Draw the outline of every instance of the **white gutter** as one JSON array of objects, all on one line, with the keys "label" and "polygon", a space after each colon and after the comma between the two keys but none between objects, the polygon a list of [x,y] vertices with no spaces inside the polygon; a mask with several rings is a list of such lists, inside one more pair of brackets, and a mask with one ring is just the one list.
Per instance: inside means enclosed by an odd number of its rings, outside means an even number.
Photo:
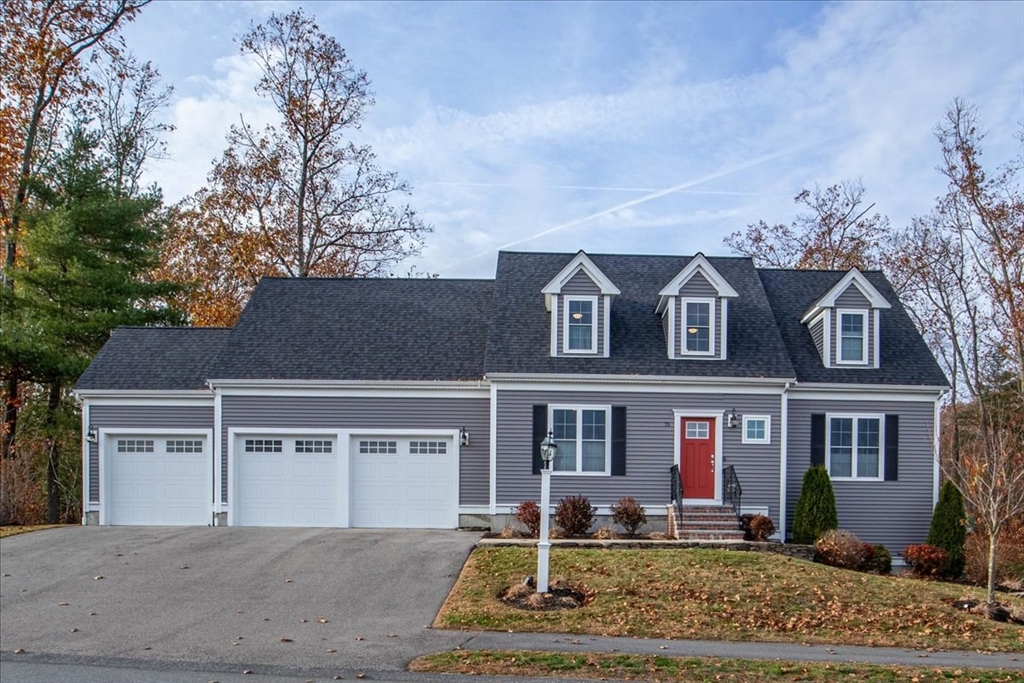
[{"label": "white gutter", "polygon": [[414,381],[404,380],[392,381],[370,380],[308,380],[240,379],[210,379],[205,383],[213,390],[220,388],[248,388],[293,389],[321,388],[338,389],[458,389],[472,390],[489,388],[489,383],[486,379],[463,381]]},{"label": "white gutter", "polygon": [[713,376],[706,377],[678,376],[591,374],[584,375],[572,374],[506,373],[492,373],[487,375],[487,379],[491,381],[565,383],[575,384],[616,383],[666,385],[700,385],[719,386],[723,384],[739,384],[785,386],[796,378],[731,377]]},{"label": "white gutter", "polygon": [[102,398],[109,397],[143,399],[184,399],[207,398],[212,397],[211,389],[187,390],[105,390],[82,390],[72,391],[72,396],[79,401],[90,398]]}]

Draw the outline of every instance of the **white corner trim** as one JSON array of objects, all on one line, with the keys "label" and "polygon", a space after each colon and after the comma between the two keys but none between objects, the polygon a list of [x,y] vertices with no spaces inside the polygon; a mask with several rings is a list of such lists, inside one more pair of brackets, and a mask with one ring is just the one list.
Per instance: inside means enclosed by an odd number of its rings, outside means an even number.
[{"label": "white corner trim", "polygon": [[824,365],[827,369],[832,367],[832,359],[834,352],[832,341],[832,309],[827,309],[824,311],[823,330],[823,353]]},{"label": "white corner trim", "polygon": [[81,415],[82,455],[83,460],[82,475],[83,487],[82,504],[82,518],[84,524],[89,505],[91,491],[90,482],[90,465],[89,467],[90,444],[87,439],[90,422],[90,405],[88,400],[82,400],[82,407]]},{"label": "white corner trim", "polygon": [[612,303],[612,295],[603,295],[603,320],[604,342],[602,351],[605,358],[610,357],[610,311]]},{"label": "white corner trim", "polygon": [[214,397],[214,437],[212,447],[214,459],[214,476],[215,480],[214,503],[214,511],[219,513],[224,511],[223,494],[223,448],[222,444],[223,434],[223,395],[215,390]]},{"label": "white corner trim", "polygon": [[560,300],[558,296],[552,296],[550,306],[550,355],[555,358],[558,354],[557,340],[558,324],[558,308]]},{"label": "white corner trim", "polygon": [[937,397],[934,402],[933,427],[933,511],[937,504],[940,493],[941,463],[941,397]]},{"label": "white corner trim", "polygon": [[600,288],[602,294],[617,295],[622,293],[593,262],[587,254],[581,250],[569,262],[541,291],[546,295],[560,294],[563,286],[581,270]]},{"label": "white corner trim", "polygon": [[880,309],[873,309],[873,321],[871,329],[873,348],[873,367],[876,369],[880,368]]},{"label": "white corner trim", "polygon": [[496,470],[497,464],[497,394],[498,388],[496,384],[491,384],[490,392],[489,411],[489,424],[490,428],[489,443],[489,501],[488,506],[490,514],[496,514],[496,502],[497,480]]},{"label": "white corner trim", "polygon": [[670,304],[667,310],[668,320],[668,355],[669,359],[675,359],[676,341],[676,312],[675,297],[670,297]]},{"label": "white corner trim", "polygon": [[728,318],[728,304],[729,300],[726,298],[721,298],[721,313],[720,352],[719,357],[723,360],[727,360]]},{"label": "white corner trim", "polygon": [[787,506],[788,456],[788,423],[789,419],[788,408],[788,395],[789,384],[781,396],[780,421],[780,488],[779,528],[778,532],[783,543],[785,543]]}]

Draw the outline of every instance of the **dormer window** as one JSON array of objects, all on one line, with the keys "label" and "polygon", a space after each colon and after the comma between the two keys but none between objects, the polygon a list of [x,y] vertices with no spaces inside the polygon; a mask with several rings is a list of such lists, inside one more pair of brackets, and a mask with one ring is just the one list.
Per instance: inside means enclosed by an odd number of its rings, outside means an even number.
[{"label": "dormer window", "polygon": [[592,353],[597,351],[597,327],[594,323],[594,313],[597,306],[597,297],[565,297],[565,313],[566,311],[564,342],[565,340],[564,352],[569,353],[577,352]]},{"label": "dormer window", "polygon": [[840,346],[840,356],[837,363],[848,363],[861,364],[867,362],[867,311],[847,311],[841,310],[837,312],[839,316]]},{"label": "dormer window", "polygon": [[684,299],[684,344],[681,353],[686,354],[711,354],[714,346],[713,336],[714,330],[712,324],[712,311],[715,303],[713,299],[701,300]]}]

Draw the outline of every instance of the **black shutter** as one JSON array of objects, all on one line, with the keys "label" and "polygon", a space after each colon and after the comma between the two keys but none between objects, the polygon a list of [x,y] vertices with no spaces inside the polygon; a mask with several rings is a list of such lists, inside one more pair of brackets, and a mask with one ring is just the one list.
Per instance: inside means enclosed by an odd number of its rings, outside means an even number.
[{"label": "black shutter", "polygon": [[826,414],[811,414],[811,466],[825,466],[826,431]]},{"label": "black shutter", "polygon": [[533,405],[533,425],[532,434],[533,438],[532,451],[532,468],[533,474],[540,474],[543,467],[543,460],[541,456],[540,444],[546,438],[548,431],[548,421],[547,417],[548,411],[547,405]]},{"label": "black shutter", "polygon": [[885,422],[884,481],[898,481],[898,472],[899,416],[895,414],[885,414]]},{"label": "black shutter", "polygon": [[626,406],[612,406],[611,438],[611,476],[626,476]]}]

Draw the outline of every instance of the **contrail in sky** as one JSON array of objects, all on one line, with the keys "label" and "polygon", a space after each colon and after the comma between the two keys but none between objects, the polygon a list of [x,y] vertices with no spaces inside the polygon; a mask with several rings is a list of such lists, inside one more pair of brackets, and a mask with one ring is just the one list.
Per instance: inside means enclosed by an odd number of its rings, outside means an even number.
[{"label": "contrail in sky", "polygon": [[[421,188],[435,185],[446,186],[538,189],[599,191],[620,192],[657,192],[661,190],[655,188],[609,187],[560,185],[540,185],[505,183],[490,183],[443,181],[437,181],[420,185]],[[750,192],[703,190],[680,190],[680,192],[686,193],[712,195],[751,196],[757,194]]]},{"label": "contrail in sky", "polygon": [[[715,179],[756,166],[803,149],[810,145],[802,145],[759,157],[741,164],[725,168],[704,176],[664,189],[651,192],[642,196],[586,216],[551,227],[527,237],[497,247],[497,252],[529,242],[539,238],[616,212],[631,207],[671,194],[676,193]],[[462,264],[493,253],[494,249],[489,249],[444,265],[442,269]]]}]

